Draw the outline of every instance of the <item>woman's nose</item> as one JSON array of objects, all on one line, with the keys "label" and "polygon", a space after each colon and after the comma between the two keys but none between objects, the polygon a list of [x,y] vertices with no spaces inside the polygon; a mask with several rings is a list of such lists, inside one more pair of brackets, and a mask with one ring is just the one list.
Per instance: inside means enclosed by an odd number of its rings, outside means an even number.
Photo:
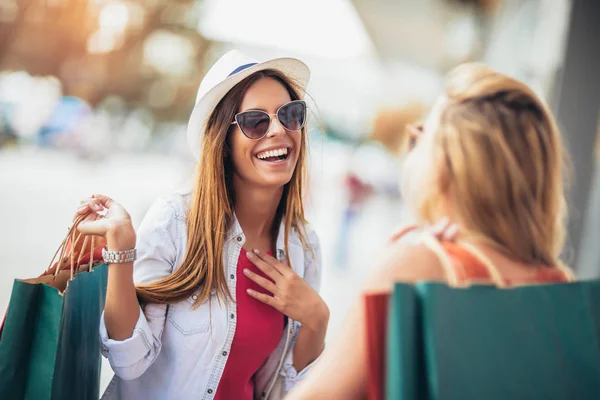
[{"label": "woman's nose", "polygon": [[285,133],[285,129],[279,121],[277,117],[273,116],[271,119],[271,121],[268,132],[267,133],[267,137],[271,137],[279,135]]}]

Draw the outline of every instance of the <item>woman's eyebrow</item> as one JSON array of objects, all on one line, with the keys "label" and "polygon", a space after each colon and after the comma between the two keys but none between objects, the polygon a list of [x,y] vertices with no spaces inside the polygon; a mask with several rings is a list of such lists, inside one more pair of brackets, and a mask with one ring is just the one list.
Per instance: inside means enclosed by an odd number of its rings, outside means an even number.
[{"label": "woman's eyebrow", "polygon": [[267,112],[266,110],[261,108],[256,107],[252,107],[241,111],[241,112],[250,111],[260,111]]},{"label": "woman's eyebrow", "polygon": [[[250,107],[246,109],[245,109],[239,112],[252,111],[262,111],[266,113],[270,113],[267,110],[259,107]],[[275,111],[277,110],[284,105],[288,103],[289,102],[284,102],[286,103],[279,104],[279,105],[275,107]]]}]

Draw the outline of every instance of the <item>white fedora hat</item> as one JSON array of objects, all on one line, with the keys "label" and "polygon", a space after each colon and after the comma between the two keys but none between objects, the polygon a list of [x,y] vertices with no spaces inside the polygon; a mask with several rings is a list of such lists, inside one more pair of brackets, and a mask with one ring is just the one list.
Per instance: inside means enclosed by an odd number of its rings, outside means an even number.
[{"label": "white fedora hat", "polygon": [[195,105],[190,117],[187,128],[188,143],[195,158],[199,161],[201,149],[201,142],[208,120],[214,109],[221,100],[233,87],[252,74],[262,70],[271,69],[279,71],[294,81],[303,91],[299,94],[304,98],[304,92],[309,81],[310,73],[308,66],[301,61],[293,58],[280,58],[259,62],[248,57],[236,50],[232,50],[224,55],[214,64],[201,81],[198,91]]}]

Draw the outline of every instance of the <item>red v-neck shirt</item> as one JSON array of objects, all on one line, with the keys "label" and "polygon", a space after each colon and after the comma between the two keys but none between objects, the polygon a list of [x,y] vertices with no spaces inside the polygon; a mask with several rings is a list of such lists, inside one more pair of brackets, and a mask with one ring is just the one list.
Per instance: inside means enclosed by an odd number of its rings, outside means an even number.
[{"label": "red v-neck shirt", "polygon": [[229,356],[215,395],[214,400],[254,400],[254,375],[270,355],[276,348],[282,336],[286,317],[275,309],[247,295],[247,288],[264,293],[271,294],[243,274],[243,270],[247,269],[265,278],[270,279],[246,258],[246,253],[243,249],[238,260],[236,275],[237,279],[236,292],[237,325]]}]

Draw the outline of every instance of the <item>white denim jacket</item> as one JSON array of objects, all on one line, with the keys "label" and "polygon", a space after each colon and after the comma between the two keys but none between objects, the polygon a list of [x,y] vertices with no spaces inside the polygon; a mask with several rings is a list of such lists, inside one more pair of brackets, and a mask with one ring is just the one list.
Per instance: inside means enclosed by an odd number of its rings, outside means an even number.
[{"label": "white denim jacket", "polygon": [[[187,299],[173,305],[149,304],[143,308],[131,338],[121,341],[112,340],[108,337],[103,314],[100,325],[100,333],[103,355],[108,358],[115,375],[101,399],[163,400],[213,399],[226,364],[236,328],[237,317],[236,302],[229,300],[221,305],[218,301],[207,302],[195,310],[190,308],[197,297],[195,293]],[[134,282],[139,283],[153,282],[171,274],[183,261],[187,243],[186,211],[190,201],[190,194],[173,194],[160,199],[151,206],[137,232],[137,244],[138,258],[134,265]],[[304,376],[312,364],[298,373],[293,366],[293,347],[300,324],[288,318],[279,345],[255,375],[255,399],[280,399]],[[319,241],[315,233],[307,226],[307,238],[313,249],[303,248],[297,232],[292,229],[288,245],[293,270],[318,291],[321,277],[321,254]],[[224,262],[229,291],[236,299],[236,271],[239,255],[246,240],[237,219],[227,233],[224,249]],[[284,256],[283,222],[276,243],[277,258],[281,260]]]}]

